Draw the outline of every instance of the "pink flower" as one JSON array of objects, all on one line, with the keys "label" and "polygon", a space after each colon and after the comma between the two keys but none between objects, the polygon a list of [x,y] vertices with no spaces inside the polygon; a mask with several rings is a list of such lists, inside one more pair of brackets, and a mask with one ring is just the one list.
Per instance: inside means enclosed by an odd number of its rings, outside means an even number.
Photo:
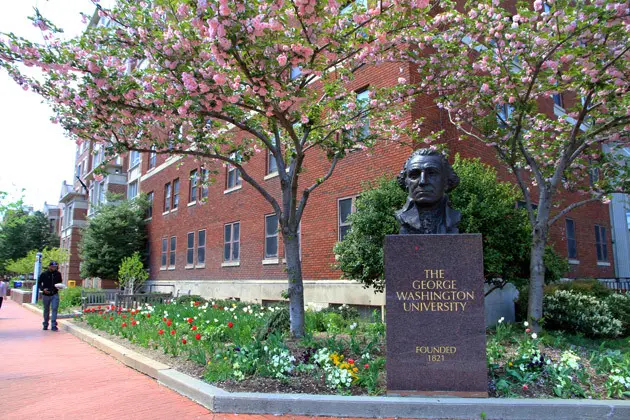
[{"label": "pink flower", "polygon": [[489,85],[486,83],[484,83],[481,88],[481,92],[484,93],[489,93],[490,91]]},{"label": "pink flower", "polygon": [[216,84],[220,85],[224,85],[226,82],[226,77],[222,74],[218,73],[213,76],[213,80],[214,80]]},{"label": "pink flower", "polygon": [[278,56],[277,60],[280,65],[281,66],[285,66],[287,62],[287,58],[286,54],[280,54],[282,55]]}]

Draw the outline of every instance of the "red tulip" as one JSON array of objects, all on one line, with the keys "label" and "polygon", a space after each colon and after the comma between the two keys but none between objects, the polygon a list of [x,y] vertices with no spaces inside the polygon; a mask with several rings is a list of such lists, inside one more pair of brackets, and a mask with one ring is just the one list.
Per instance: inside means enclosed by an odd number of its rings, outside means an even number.
[{"label": "red tulip", "polygon": [[148,313],[146,315],[147,318],[150,318],[150,315],[152,314]]},{"label": "red tulip", "polygon": [[354,359],[350,359],[352,358],[348,359],[348,363],[351,365],[355,364],[354,363]]},{"label": "red tulip", "polygon": [[186,344],[187,342],[187,340],[183,338],[182,340],[182,344]]},{"label": "red tulip", "polygon": [[187,322],[191,324],[192,324],[194,320],[192,319],[194,318],[188,318]]},{"label": "red tulip", "polygon": [[522,388],[522,389],[526,391],[527,389],[528,391],[528,385],[526,384],[524,384]]},{"label": "red tulip", "polygon": [[161,328],[158,332],[159,335],[163,335],[164,334],[164,330],[162,329]]},{"label": "red tulip", "polygon": [[137,321],[133,320],[132,322],[132,326],[135,326],[137,323]]},{"label": "red tulip", "polygon": [[228,322],[227,326],[230,328],[233,328],[234,324],[232,322]]},{"label": "red tulip", "polygon": [[197,330],[197,326],[195,325],[193,325],[191,329],[192,330],[194,331]]},{"label": "red tulip", "polygon": [[127,323],[125,322],[123,322],[122,325],[122,327],[127,327]]},{"label": "red tulip", "polygon": [[127,316],[123,314],[122,317],[124,319],[128,318],[127,317]]},{"label": "red tulip", "polygon": [[531,329],[527,328],[525,331],[526,333],[530,333],[531,331]]},{"label": "red tulip", "polygon": [[196,339],[199,340],[201,339],[201,334],[199,333],[198,332],[195,336]]},{"label": "red tulip", "polygon": [[173,329],[171,332],[171,335],[175,335],[176,333],[175,329],[174,331]]},{"label": "red tulip", "polygon": [[166,322],[167,326],[171,327],[170,326],[172,325],[172,321],[170,319]]},{"label": "red tulip", "polygon": [[114,319],[112,315],[109,319],[111,321]]},{"label": "red tulip", "polygon": [[369,368],[369,364],[366,363],[364,366],[365,369],[368,369]]}]

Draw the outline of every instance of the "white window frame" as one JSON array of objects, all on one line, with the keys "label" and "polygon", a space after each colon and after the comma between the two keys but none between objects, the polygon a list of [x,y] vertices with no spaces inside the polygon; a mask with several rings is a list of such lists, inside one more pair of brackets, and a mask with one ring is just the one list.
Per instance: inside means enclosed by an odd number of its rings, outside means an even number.
[{"label": "white window frame", "polygon": [[[264,236],[264,261],[275,260],[275,264],[278,262],[279,250],[279,238],[278,219],[277,214],[273,214],[265,215],[265,219],[264,228],[265,229]],[[269,254],[267,246],[267,240],[271,238],[275,238],[276,244],[276,250],[275,254]],[[274,233],[267,232],[268,222],[268,218],[276,218],[276,229]]]},{"label": "white window frame", "polygon": [[[186,262],[186,268],[190,268],[194,267],[195,257],[195,233],[194,231],[192,232],[188,232],[187,235],[187,241]],[[192,247],[190,241],[192,236]]]},{"label": "white window frame", "polygon": [[141,160],[141,156],[139,151],[131,150],[129,154],[129,169],[135,168],[136,166],[140,164]]},{"label": "white window frame", "polygon": [[[240,246],[240,234],[241,232],[240,221],[233,222],[224,224],[224,238],[223,257],[223,261],[226,265],[238,263],[240,262],[241,249]],[[234,259],[234,244],[238,242],[238,256]],[[233,228],[238,224],[238,233],[239,231],[238,239],[235,240],[234,233],[235,229]],[[230,239],[228,242],[226,239],[226,228],[229,226],[230,232]],[[225,248],[229,243],[229,257],[227,260],[225,257]]]},{"label": "white window frame", "polygon": [[176,255],[177,237],[175,236],[171,236],[169,242],[169,254],[168,269],[170,270],[175,269],[176,265]]},{"label": "white window frame", "polygon": [[343,197],[337,200],[337,210],[338,218],[337,216],[338,237],[338,241],[342,241],[342,227],[351,226],[351,223],[347,221],[342,222],[341,217],[341,201],[351,200],[351,210],[349,215],[355,213],[356,209],[355,205],[357,196],[353,196]]},{"label": "white window frame", "polygon": [[[197,260],[196,268],[201,268],[205,267],[206,257],[206,249],[207,233],[205,229],[197,230],[197,248],[196,252]],[[200,254],[203,249],[203,258],[200,262]],[[201,232],[203,232],[203,243],[200,239]]]},{"label": "white window frame", "polygon": [[139,185],[138,180],[136,180],[128,184],[128,192],[127,196],[129,200],[135,198],[138,194]]},{"label": "white window frame", "polygon": [[188,204],[196,203],[199,193],[198,189],[199,171],[198,169],[193,169],[195,170],[190,171],[189,180],[189,197]]},{"label": "white window frame", "polygon": [[165,184],[164,189],[164,196],[163,211],[164,213],[168,213],[171,209],[172,193],[172,184],[173,183],[169,182]]},{"label": "white window frame", "polygon": [[161,247],[162,245],[161,252],[161,265],[160,263],[161,270],[165,270],[167,268],[168,264],[168,251],[169,241],[168,237],[163,237],[162,240]]},{"label": "white window frame", "polygon": [[177,178],[172,181],[172,200],[171,211],[176,211],[179,207],[179,202],[180,182],[179,178]]}]

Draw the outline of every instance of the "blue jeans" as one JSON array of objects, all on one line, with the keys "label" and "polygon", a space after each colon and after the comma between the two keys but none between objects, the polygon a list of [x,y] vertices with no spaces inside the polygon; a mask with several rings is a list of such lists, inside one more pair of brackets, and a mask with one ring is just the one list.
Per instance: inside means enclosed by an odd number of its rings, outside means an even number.
[{"label": "blue jeans", "polygon": [[56,294],[51,296],[43,295],[43,304],[44,308],[43,313],[44,318],[43,325],[46,329],[48,327],[50,315],[51,304],[52,302],[52,315],[51,324],[53,328],[57,328],[57,315],[59,303],[59,296],[60,295]]}]

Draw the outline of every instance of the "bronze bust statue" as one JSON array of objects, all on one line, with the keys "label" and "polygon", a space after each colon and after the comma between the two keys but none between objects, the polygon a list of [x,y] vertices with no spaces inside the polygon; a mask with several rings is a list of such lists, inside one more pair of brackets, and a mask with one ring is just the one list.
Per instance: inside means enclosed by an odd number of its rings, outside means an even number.
[{"label": "bronze bust statue", "polygon": [[411,154],[397,178],[399,185],[408,192],[408,198],[403,208],[396,213],[396,218],[400,224],[400,234],[456,234],[461,217],[460,213],[449,206],[448,193],[459,184],[459,178],[447,160],[440,152],[430,149],[418,149]]}]

